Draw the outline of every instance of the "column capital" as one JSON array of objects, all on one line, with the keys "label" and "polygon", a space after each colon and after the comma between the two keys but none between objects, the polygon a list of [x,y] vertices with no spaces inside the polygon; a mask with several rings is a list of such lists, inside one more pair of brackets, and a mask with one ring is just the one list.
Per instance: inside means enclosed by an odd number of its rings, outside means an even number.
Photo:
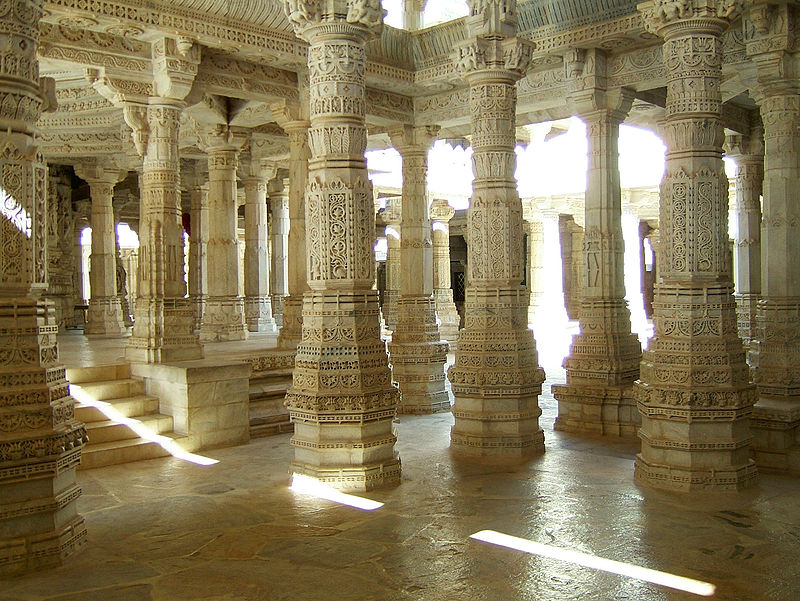
[{"label": "column capital", "polygon": [[582,119],[587,122],[599,120],[608,120],[620,124],[626,119],[630,111],[635,95],[634,91],[628,88],[616,88],[608,90],[599,88],[591,88],[575,92],[567,99],[572,111]]},{"label": "column capital", "polygon": [[460,43],[456,48],[453,58],[457,72],[468,81],[476,79],[480,80],[497,78],[516,80],[523,77],[531,61],[532,54],[535,47],[533,42],[520,38],[514,37],[503,39],[499,39],[492,37],[475,37]]},{"label": "column capital", "polygon": [[744,0],[651,0],[638,5],[638,9],[643,15],[645,28],[656,35],[666,38],[685,31],[705,31],[718,34],[722,33],[730,23],[740,15],[744,6]]},{"label": "column capital", "polygon": [[763,126],[751,127],[751,133],[747,135],[735,133],[727,135],[725,139],[725,154],[730,157],[738,161],[758,161],[763,162],[764,158],[764,149]]},{"label": "column capital", "polygon": [[430,208],[430,218],[434,221],[449,222],[455,214],[455,209],[444,199],[439,198],[434,200]]},{"label": "column capital", "polygon": [[246,129],[227,125],[215,124],[200,129],[199,134],[199,141],[203,150],[210,153],[216,151],[239,151],[244,147],[249,138],[249,133]]},{"label": "column capital", "polygon": [[76,174],[92,186],[98,184],[104,184],[109,185],[113,188],[115,184],[123,180],[127,175],[127,171],[116,164],[111,160],[84,160],[73,165]]},{"label": "column capital", "polygon": [[310,122],[308,116],[304,116],[300,103],[296,101],[285,99],[271,103],[270,108],[273,117],[277,124],[285,131],[290,134],[294,131],[301,131],[305,132],[310,126]]},{"label": "column capital", "polygon": [[425,125],[421,126],[405,125],[399,125],[388,130],[388,134],[393,145],[398,151],[402,155],[406,153],[415,151],[427,153],[431,145],[438,135],[440,129],[440,125]]},{"label": "column capital", "polygon": [[329,34],[359,34],[365,38],[381,35],[383,25],[383,20],[387,12],[382,8],[380,0],[283,0],[284,8],[297,36],[310,42],[321,33]]}]

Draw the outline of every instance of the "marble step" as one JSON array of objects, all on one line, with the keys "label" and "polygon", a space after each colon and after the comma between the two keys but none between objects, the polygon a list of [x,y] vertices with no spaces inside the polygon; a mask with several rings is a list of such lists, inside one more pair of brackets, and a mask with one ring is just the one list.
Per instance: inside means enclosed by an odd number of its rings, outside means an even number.
[{"label": "marble step", "polygon": [[[85,423],[90,445],[138,438],[139,434],[126,424],[108,420]],[[157,413],[133,418],[140,423],[143,428],[147,428],[147,431],[159,434],[170,432],[173,427],[173,417]]]},{"label": "marble step", "polygon": [[[157,413],[159,408],[159,402],[157,398],[147,395],[135,395],[130,397],[110,399],[103,402],[110,404],[110,408],[126,417],[133,417],[144,416]],[[80,403],[77,403],[75,407],[75,415],[77,419],[85,423],[97,422],[109,420],[111,416],[108,415],[98,408]]]},{"label": "marble step", "polygon": [[70,367],[66,368],[66,376],[68,381],[72,384],[83,384],[89,382],[97,382],[113,380],[130,378],[130,365],[125,363],[120,364],[98,365],[82,367]]},{"label": "marble step", "polygon": [[76,397],[77,402],[81,402],[83,394],[88,395],[91,399],[99,401],[108,401],[141,395],[144,391],[144,383],[140,380],[129,378],[121,378],[123,379],[86,382],[76,384],[80,389]]},{"label": "marble step", "polygon": [[259,438],[293,431],[293,425],[290,421],[288,411],[283,404],[285,395],[292,382],[291,373],[272,372],[250,379],[249,397],[250,401],[250,438]]},{"label": "marble step", "polygon": [[139,438],[85,445],[83,449],[81,463],[78,469],[83,470],[169,456],[171,454],[157,443]]}]

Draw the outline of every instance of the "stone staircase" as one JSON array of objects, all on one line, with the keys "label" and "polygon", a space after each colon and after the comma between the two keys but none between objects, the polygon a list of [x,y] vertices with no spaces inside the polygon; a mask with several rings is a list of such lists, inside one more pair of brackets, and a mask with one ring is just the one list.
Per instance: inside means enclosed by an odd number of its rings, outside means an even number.
[{"label": "stone staircase", "polygon": [[148,439],[158,434],[169,440],[179,441],[180,437],[172,433],[173,417],[158,413],[159,403],[157,398],[145,394],[143,382],[130,377],[130,366],[125,364],[99,366],[67,368],[67,377],[70,382],[70,390],[76,401],[75,410],[76,418],[85,423],[89,442],[83,449],[80,469],[88,469],[154,458],[169,456],[169,452],[158,442]]},{"label": "stone staircase", "polygon": [[293,354],[291,364],[284,365],[280,362],[274,360],[270,366],[260,366],[257,361],[253,361],[253,369],[251,373],[249,390],[250,408],[250,438],[258,438],[293,431],[293,426],[290,421],[288,411],[283,405],[286,392],[292,381]]}]

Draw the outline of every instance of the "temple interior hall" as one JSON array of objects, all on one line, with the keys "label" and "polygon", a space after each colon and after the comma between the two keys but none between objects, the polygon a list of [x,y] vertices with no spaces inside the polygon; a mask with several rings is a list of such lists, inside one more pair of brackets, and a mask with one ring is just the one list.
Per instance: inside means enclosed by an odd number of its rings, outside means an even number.
[{"label": "temple interior hall", "polygon": [[800,597],[800,235],[800,8],[778,0],[0,0],[0,601],[524,600],[791,601]]}]

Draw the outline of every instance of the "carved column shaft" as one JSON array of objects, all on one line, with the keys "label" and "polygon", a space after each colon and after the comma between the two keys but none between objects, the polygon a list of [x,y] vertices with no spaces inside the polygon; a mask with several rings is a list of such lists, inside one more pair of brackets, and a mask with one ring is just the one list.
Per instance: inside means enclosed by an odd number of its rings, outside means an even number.
[{"label": "carved column shaft", "polygon": [[121,179],[122,173],[113,170],[107,171],[97,167],[95,174],[89,174],[79,170],[78,174],[84,177],[89,183],[92,200],[91,205],[91,216],[92,238],[89,276],[91,296],[89,302],[88,320],[84,331],[85,335],[118,336],[126,332],[116,285],[116,232],[113,208],[113,195],[114,185]]},{"label": "carved column shaft", "polygon": [[392,386],[385,347],[380,337],[378,298],[374,288],[374,216],[372,188],[367,176],[364,152],[366,147],[365,106],[365,43],[368,38],[379,33],[384,13],[378,0],[368,0],[351,4],[336,0],[325,12],[318,3],[289,1],[284,5],[297,34],[309,43],[308,62],[310,84],[309,179],[306,194],[307,271],[310,290],[305,296],[303,311],[303,337],[297,349],[293,381],[285,400],[296,429],[292,441],[296,453],[290,471],[315,477],[341,488],[364,490],[398,483],[401,465],[394,449],[396,438],[391,428],[397,405],[397,389]]},{"label": "carved column shaft", "polygon": [[[624,248],[618,158],[619,123],[624,119],[626,110],[602,109],[582,113],[588,132],[588,166],[585,199],[585,233],[583,237],[582,297],[579,310],[580,334],[574,336],[569,355],[563,363],[567,373],[567,384],[553,386],[553,393],[559,404],[559,413],[554,427],[559,430],[630,436],[635,436],[639,421],[630,389],[639,372],[641,348],[636,336],[631,333],[630,313],[625,300],[624,271]],[[607,95],[603,92],[596,95],[592,104],[596,106]],[[629,107],[630,99],[622,103]]]},{"label": "carved column shaft", "polygon": [[654,307],[655,334],[641,362],[641,376],[635,390],[642,419],[642,449],[636,460],[636,480],[655,487],[685,490],[709,488],[739,489],[755,482],[755,467],[750,457],[750,417],[755,397],[742,344],[738,338],[727,231],[728,182],[722,161],[723,128],[720,117],[721,35],[729,21],[718,16],[726,6],[733,15],[734,4],[721,1],[688,3],[687,10],[672,14],[656,3],[643,7],[651,27],[665,39],[663,53],[667,76],[666,118],[663,128],[667,149],[665,174],[661,186],[659,229],[661,233]]},{"label": "carved column shaft", "polygon": [[457,66],[469,85],[474,174],[473,193],[467,219],[468,267],[465,327],[460,331],[455,363],[448,372],[455,398],[455,424],[451,431],[451,448],[459,455],[516,461],[544,451],[544,435],[537,421],[541,413],[537,403],[545,373],[539,366],[534,340],[527,321],[529,294],[522,284],[523,270],[522,236],[523,232],[522,205],[517,193],[514,175],[516,166],[515,145],[516,81],[521,77],[530,61],[531,45],[514,37],[516,30],[515,1],[498,5],[473,2],[467,24],[474,37],[458,47],[456,59]]},{"label": "carved column shaft", "polygon": [[289,216],[290,224],[288,236],[288,296],[284,301],[282,321],[278,342],[279,348],[295,348],[301,339],[303,294],[308,290],[306,263],[305,189],[305,185],[308,180],[308,161],[309,157],[308,134],[309,122],[296,120],[284,122],[284,128],[289,136],[290,146],[289,169]]},{"label": "carved column shaft", "polygon": [[427,152],[439,128],[407,126],[390,130],[391,140],[403,158],[402,216],[400,255],[400,296],[397,309],[397,321],[389,348],[393,377],[401,391],[400,413],[431,413],[450,409],[449,395],[445,388],[444,366],[448,349],[447,343],[440,341],[433,296],[433,257],[427,191]]},{"label": "carved column shaft", "polygon": [[[763,189],[764,203],[761,225],[761,299],[758,305],[757,329],[753,352],[754,377],[761,398],[773,397],[783,400],[790,400],[800,406],[800,376],[796,367],[800,359],[800,260],[800,208],[797,201],[797,194],[800,189],[800,137],[796,134],[800,129],[800,97],[797,90],[768,90],[768,95],[761,101],[761,112],[764,129],[765,152]],[[799,421],[800,410],[796,410]]]},{"label": "carved column shaft", "polygon": [[229,131],[224,128],[211,134],[208,148],[209,178],[208,208],[209,214],[209,227],[206,264],[208,293],[201,322],[200,335],[202,340],[213,341],[243,340],[248,336],[244,315],[244,302],[240,294],[239,256],[237,230],[238,214],[236,192],[236,173],[239,145],[230,140]]},{"label": "carved column shaft", "polygon": [[253,174],[244,178],[245,206],[245,273],[244,277],[245,303],[245,311],[248,330],[252,332],[275,332],[276,326],[272,313],[272,305],[270,293],[270,260],[268,244],[269,233],[267,219],[267,186],[268,174],[263,171],[258,175]]},{"label": "carved column shaft", "polygon": [[433,257],[433,293],[439,325],[440,338],[448,342],[450,346],[450,352],[456,352],[460,319],[454,303],[451,283],[449,222],[456,212],[444,199],[436,199],[431,206]]},{"label": "carved column shaft", "polygon": [[179,360],[200,358],[203,350],[195,333],[193,309],[185,297],[186,285],[184,278],[184,240],[180,206],[178,138],[181,108],[180,103],[166,98],[153,98],[147,109],[149,132],[140,185],[140,207],[138,280],[134,330],[126,350],[126,357],[131,361],[156,363]]},{"label": "carved column shaft", "polygon": [[276,316],[276,324],[282,325],[284,300],[288,293],[288,239],[290,224],[288,189],[288,183],[281,179],[270,181],[268,192],[272,219],[270,231],[272,240],[271,253],[271,269],[270,273],[272,286],[270,290],[272,301],[273,312]]},{"label": "carved column shaft", "polygon": [[188,294],[193,307],[195,330],[200,329],[205,302],[208,291],[207,278],[207,249],[209,221],[208,204],[208,185],[195,181],[189,188],[191,230],[189,240],[189,255]]},{"label": "carved column shaft", "polygon": [[387,247],[386,260],[386,282],[382,312],[385,324],[388,330],[395,330],[397,322],[398,303],[400,298],[401,278],[401,247],[402,197],[390,197],[387,202],[387,206],[384,212],[384,219],[387,223],[386,232]]},{"label": "carved column shaft", "polygon": [[59,362],[56,338],[58,327],[53,314],[52,302],[39,298],[47,286],[46,276],[47,246],[47,168],[35,143],[36,124],[42,109],[37,53],[42,5],[41,0],[21,0],[0,5],[0,35],[3,59],[0,63],[0,162],[0,186],[3,209],[0,219],[0,404],[0,579],[61,564],[64,558],[79,548],[87,538],[84,522],[75,505],[82,491],[75,481],[75,473],[86,438],[85,427],[74,418],[74,401],[69,393],[64,367]]},{"label": "carved column shaft", "polygon": [[742,136],[734,136],[728,139],[730,150],[727,154],[736,160],[735,193],[735,204],[734,217],[736,221],[736,237],[734,243],[734,279],[739,335],[747,347],[756,336],[756,312],[761,289],[761,197],[764,170],[763,133],[759,132],[746,138]]}]

